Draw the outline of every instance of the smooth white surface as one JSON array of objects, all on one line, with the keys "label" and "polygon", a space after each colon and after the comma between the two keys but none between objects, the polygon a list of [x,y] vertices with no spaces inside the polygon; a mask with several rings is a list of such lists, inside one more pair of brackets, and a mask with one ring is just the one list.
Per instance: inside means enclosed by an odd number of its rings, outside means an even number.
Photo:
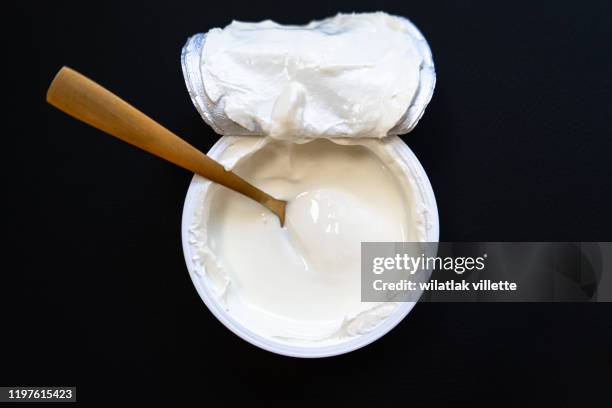
[{"label": "smooth white surface", "polygon": [[[236,163],[233,168],[235,172],[271,194],[288,202],[285,228],[280,227],[276,216],[254,201],[219,186],[212,186],[210,199],[203,204],[210,209],[205,246],[199,252],[205,268],[215,275],[216,293],[229,312],[259,334],[291,342],[338,341],[343,337],[358,335],[368,331],[393,310],[395,304],[373,304],[360,302],[360,256],[361,242],[393,241],[420,241],[424,239],[422,214],[405,210],[413,206],[421,208],[412,195],[409,180],[403,180],[393,161],[383,162],[383,144],[376,142],[371,149],[360,145],[339,145],[327,140],[317,140],[302,144],[269,140],[265,143],[254,138],[245,138],[236,143],[221,156],[222,163]],[[198,234],[199,224],[193,225],[194,236]]]},{"label": "smooth white surface", "polygon": [[285,26],[268,20],[258,23],[234,22],[222,29],[212,29],[207,34],[200,60],[202,81],[208,100],[219,108],[224,116],[249,131],[283,139],[350,137],[383,138],[400,123],[412,105],[420,85],[421,69],[429,62],[411,25],[401,18],[379,13],[343,14],[302,26]]}]

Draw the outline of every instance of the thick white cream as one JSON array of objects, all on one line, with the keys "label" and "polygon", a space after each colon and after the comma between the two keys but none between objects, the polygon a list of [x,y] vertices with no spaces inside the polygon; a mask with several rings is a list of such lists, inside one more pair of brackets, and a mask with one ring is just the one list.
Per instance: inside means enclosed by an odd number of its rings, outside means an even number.
[{"label": "thick white cream", "polygon": [[380,13],[342,14],[302,26],[284,26],[268,20],[260,23],[234,22],[222,29],[208,31],[201,58],[201,72],[206,94],[220,113],[253,133],[286,139],[309,138],[352,137],[383,138],[406,114],[419,87],[420,71],[424,59],[411,29],[403,19]]},{"label": "thick white cream", "polygon": [[385,141],[362,139],[351,141],[349,146],[325,140],[315,140],[301,145],[267,138],[236,137],[218,159],[226,166],[259,187],[275,196],[289,201],[286,228],[280,228],[277,218],[263,207],[247,198],[216,185],[202,197],[190,231],[190,242],[195,250],[194,260],[206,274],[217,298],[232,316],[254,332],[266,337],[293,342],[334,342],[369,331],[395,309],[396,303],[368,303],[360,301],[360,243],[370,241],[423,241],[425,237],[427,208],[411,174],[392,146]]}]

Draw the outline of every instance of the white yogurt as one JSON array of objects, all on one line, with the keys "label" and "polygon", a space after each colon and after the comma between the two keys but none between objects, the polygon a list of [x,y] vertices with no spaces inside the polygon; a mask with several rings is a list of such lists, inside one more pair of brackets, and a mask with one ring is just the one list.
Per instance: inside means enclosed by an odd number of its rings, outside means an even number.
[{"label": "white yogurt", "polygon": [[211,102],[219,107],[223,115],[252,132],[284,139],[309,138],[354,137],[383,138],[398,124],[407,111],[419,87],[420,70],[425,58],[420,51],[409,28],[402,19],[382,13],[342,14],[303,26],[285,26],[269,21],[254,23],[234,22],[223,29],[214,29],[208,32],[202,55],[201,72],[206,94]]},{"label": "white yogurt", "polygon": [[301,144],[250,138],[237,138],[219,159],[225,164],[236,163],[234,169],[238,174],[277,197],[288,200],[286,227],[280,228],[277,218],[259,204],[219,186],[213,186],[203,202],[191,228],[192,241],[199,244],[196,255],[211,278],[217,297],[231,314],[260,335],[291,341],[334,341],[368,331],[394,309],[396,304],[375,304],[360,302],[360,243],[371,241],[423,241],[425,232],[424,204],[416,199],[411,186],[413,182],[396,163],[384,142],[366,141],[359,145],[343,146],[323,139]]},{"label": "white yogurt", "polygon": [[[223,127],[265,136],[224,136],[224,148],[213,155],[217,160],[269,194],[288,201],[286,227],[281,228],[276,217],[260,205],[240,195],[195,177],[186,203],[184,220],[187,230],[186,256],[197,287],[212,311],[234,331],[247,330],[246,339],[265,348],[263,340],[309,348],[330,347],[369,335],[379,327],[389,330],[412,307],[390,303],[361,303],[360,244],[369,241],[414,241],[437,240],[437,215],[431,187],[419,163],[398,137],[385,137],[397,129],[411,129],[422,113],[434,87],[433,67],[428,78],[430,89],[423,94],[420,74],[424,60],[423,46],[413,41],[416,29],[404,20],[381,13],[343,15],[302,26],[284,26],[268,21],[260,23],[233,23],[223,29],[213,29],[207,34],[197,72],[183,59],[189,89],[205,120],[218,130]],[[193,89],[194,83],[201,83],[204,93]],[[294,350],[283,354],[302,355]],[[333,350],[313,355],[330,355]]]}]

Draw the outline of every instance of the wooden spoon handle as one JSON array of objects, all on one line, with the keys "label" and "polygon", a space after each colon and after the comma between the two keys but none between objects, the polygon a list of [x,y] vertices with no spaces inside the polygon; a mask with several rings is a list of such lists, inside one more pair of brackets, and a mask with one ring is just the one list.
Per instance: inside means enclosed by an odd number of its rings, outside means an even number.
[{"label": "wooden spoon handle", "polygon": [[56,76],[50,86],[47,95],[47,101],[52,105],[72,116],[92,126],[177,165],[243,194],[269,207],[269,203],[279,201],[255,187],[230,171],[225,170],[223,166],[195,148],[123,100],[98,84],[79,73],[67,67],[63,67]]}]

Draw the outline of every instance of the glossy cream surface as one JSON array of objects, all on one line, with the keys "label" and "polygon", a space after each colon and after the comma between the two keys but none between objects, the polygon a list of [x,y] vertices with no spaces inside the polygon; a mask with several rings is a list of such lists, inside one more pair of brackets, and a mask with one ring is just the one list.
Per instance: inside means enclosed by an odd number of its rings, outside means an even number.
[{"label": "glossy cream surface", "polygon": [[277,217],[255,202],[215,184],[203,199],[201,211],[191,229],[193,242],[198,244],[197,255],[218,299],[233,317],[258,334],[291,342],[334,342],[369,331],[395,309],[395,303],[380,304],[360,302],[360,242],[377,241],[409,241],[422,240],[424,235],[422,213],[412,193],[411,182],[385,143],[372,140],[344,145],[325,140],[317,140],[299,144],[276,140],[241,137],[234,140],[221,157],[222,162],[249,181],[276,196],[288,201],[286,227],[280,228]]}]

